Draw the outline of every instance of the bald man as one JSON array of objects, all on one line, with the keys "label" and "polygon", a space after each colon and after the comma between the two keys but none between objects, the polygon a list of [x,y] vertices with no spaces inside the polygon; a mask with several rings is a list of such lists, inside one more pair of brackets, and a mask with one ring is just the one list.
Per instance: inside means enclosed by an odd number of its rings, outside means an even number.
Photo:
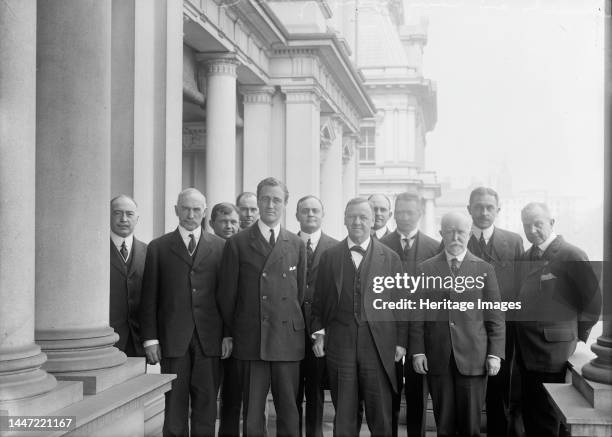
[{"label": "bald man", "polygon": [[[443,308],[431,311],[423,311],[418,319],[412,323],[409,346],[415,372],[427,376],[432,400],[438,436],[480,436],[480,419],[485,397],[487,375],[494,375],[498,373],[505,349],[505,324],[501,311],[478,309],[477,300],[496,302],[500,301],[500,294],[493,266],[470,253],[467,249],[472,220],[462,214],[451,212],[442,216],[440,233],[444,244],[444,251],[417,266],[417,276],[423,274],[425,278],[443,278],[438,283],[417,293],[417,299],[427,299],[438,302],[472,302],[475,308],[464,311]],[[466,289],[459,286],[460,281],[468,282],[466,278],[471,278],[472,288]],[[450,286],[442,285],[448,282],[447,277],[452,280]]]},{"label": "bald man", "polygon": [[110,286],[109,317],[110,325],[120,337],[115,346],[129,356],[144,356],[144,351],[140,337],[140,328],[138,320],[138,312],[141,294],[141,286],[147,247],[147,245],[134,237],[134,231],[139,218],[136,202],[130,197],[126,195],[119,195],[111,200],[110,205],[111,209],[110,224],[111,229],[110,238],[111,242],[110,247]]},{"label": "bald man", "polygon": [[[177,229],[152,241],[148,247],[143,280],[141,311],[141,329],[147,360],[150,364],[161,363],[161,372],[177,374],[170,392],[166,393],[163,432],[163,436],[182,436],[186,435],[209,436],[214,435],[217,410],[217,396],[220,374],[220,358],[227,358],[231,352],[231,339],[223,337],[223,324],[216,299],[216,290],[224,240],[202,230],[201,223],[206,211],[206,198],[195,188],[188,188],[179,194],[175,211],[179,221]],[[188,414],[191,406],[190,427]]]}]

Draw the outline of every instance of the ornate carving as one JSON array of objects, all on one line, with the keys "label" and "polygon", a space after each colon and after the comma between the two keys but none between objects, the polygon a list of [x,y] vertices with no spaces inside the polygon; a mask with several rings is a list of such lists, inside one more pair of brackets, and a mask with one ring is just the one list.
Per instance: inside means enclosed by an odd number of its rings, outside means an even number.
[{"label": "ornate carving", "polygon": [[355,140],[352,136],[348,135],[343,137],[342,159],[343,165],[348,164],[352,159],[355,152]]},{"label": "ornate carving", "polygon": [[207,76],[222,75],[236,77],[236,71],[239,61],[232,59],[214,59],[206,62]]},{"label": "ornate carving", "polygon": [[274,87],[262,86],[258,87],[247,86],[239,88],[239,90],[243,97],[243,104],[271,104],[273,94],[274,96],[275,89]]},{"label": "ornate carving", "polygon": [[282,87],[281,90],[285,93],[286,97],[286,104],[307,103],[311,103],[317,106],[317,109],[320,105],[320,94],[315,88],[309,89],[294,89]]},{"label": "ornate carving", "polygon": [[188,151],[204,151],[206,148],[206,129],[205,124],[201,123],[188,124],[190,125],[185,124],[183,127],[183,150]]}]

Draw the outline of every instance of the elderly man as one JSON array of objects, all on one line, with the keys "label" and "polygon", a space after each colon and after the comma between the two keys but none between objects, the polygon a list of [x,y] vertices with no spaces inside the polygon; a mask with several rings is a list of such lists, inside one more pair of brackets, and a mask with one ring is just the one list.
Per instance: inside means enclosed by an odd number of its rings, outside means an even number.
[{"label": "elderly man", "polygon": [[[206,198],[195,188],[188,188],[179,194],[175,211],[179,221],[177,229],[152,241],[148,247],[144,273],[141,309],[141,326],[147,360],[151,365],[161,361],[162,373],[175,373],[177,377],[172,384],[172,390],[166,394],[163,431],[164,436],[181,436],[188,435],[209,436],[214,435],[217,409],[217,396],[220,373],[220,357],[225,358],[231,354],[231,339],[223,337],[223,324],[216,299],[217,273],[220,265],[224,241],[202,230],[201,223],[206,210]],[[190,425],[188,414],[191,408]]]},{"label": "elderly man", "polygon": [[[471,224],[469,219],[462,214],[451,212],[442,216],[440,233],[444,244],[444,251],[419,265],[417,272],[434,285],[424,287],[417,297],[440,302],[472,303],[474,307],[465,311],[442,307],[434,311],[426,311],[412,323],[409,343],[415,372],[427,375],[432,400],[438,436],[480,436],[480,419],[485,397],[487,375],[497,375],[501,362],[504,356],[505,324],[500,309],[479,309],[475,302],[499,303],[500,295],[493,267],[467,250]],[[458,285],[469,283],[474,284],[469,290]]]},{"label": "elderly man", "polygon": [[255,223],[259,218],[259,209],[257,201],[257,197],[255,193],[249,192],[243,192],[237,196],[236,202],[239,212],[240,225],[240,229],[245,229],[249,227]]},{"label": "elderly man", "polygon": [[280,223],[284,213],[289,196],[286,186],[279,180],[270,177],[261,181],[257,188],[257,200],[261,218],[246,230],[230,238],[225,245],[221,270],[221,281],[218,289],[220,306],[224,322],[233,337],[233,356],[240,361],[243,377],[244,436],[263,436],[266,432],[264,411],[268,392],[272,391],[277,416],[276,421],[278,436],[299,436],[299,422],[296,402],[299,383],[299,365],[304,356],[305,324],[301,308],[304,294],[306,275],[306,248],[300,238],[282,228]]},{"label": "elderly man", "polygon": [[348,232],[348,237],[325,252],[321,257],[314,298],[311,331],[315,338],[314,351],[316,356],[326,356],[332,400],[335,408],[334,435],[351,437],[359,435],[359,425],[358,410],[361,396],[364,403],[367,423],[373,436],[390,436],[392,432],[392,393],[397,390],[395,363],[401,360],[405,354],[406,324],[396,322],[394,312],[382,313],[383,320],[373,320],[369,309],[375,295],[372,286],[375,277],[393,276],[402,271],[401,261],[396,253],[370,236],[374,214],[368,201],[362,197],[349,200],[345,210],[344,222]]},{"label": "elderly man", "polygon": [[[395,218],[398,229],[379,240],[396,252],[401,259],[405,273],[415,277],[417,265],[438,253],[440,246],[439,242],[419,231],[418,226],[423,213],[422,207],[423,201],[417,194],[407,192],[398,194],[395,200]],[[426,397],[423,382],[423,376],[415,373],[413,369],[411,360],[406,360],[405,365],[398,361],[397,366],[399,392],[393,398],[393,436],[398,436],[398,419],[401,402],[401,389],[405,377],[406,418],[407,426],[407,433],[409,437],[420,437],[424,432]]]},{"label": "elderly man", "polygon": [[[502,300],[516,300],[520,283],[519,273],[519,265],[524,252],[522,238],[517,234],[495,226],[495,221],[500,209],[498,193],[489,187],[478,187],[471,192],[467,209],[472,219],[471,235],[468,244],[468,248],[473,254],[491,264],[495,269]],[[492,437],[502,437],[513,434],[512,430],[519,428],[517,423],[518,409],[518,396],[514,394],[514,399],[510,399],[512,367],[514,351],[514,331],[512,322],[506,322],[506,359],[502,361],[501,368],[499,374],[488,378],[486,399],[487,423],[487,436]],[[515,387],[521,387],[517,377],[514,377]]]},{"label": "elderly man", "polygon": [[374,213],[374,218],[372,226],[372,237],[379,240],[390,233],[387,224],[393,214],[391,211],[391,201],[386,195],[380,194],[373,194],[368,199]]},{"label": "elderly man", "polygon": [[528,436],[557,436],[560,432],[560,419],[542,383],[565,383],[567,360],[573,353],[578,340],[586,342],[592,327],[598,319],[601,309],[601,294],[596,277],[585,253],[567,242],[553,231],[554,219],[545,203],[530,203],[522,209],[521,217],[525,234],[532,247],[525,253],[522,268],[524,273],[519,296],[525,308],[517,324],[517,351],[522,381],[522,404],[525,429]]},{"label": "elderly man", "polygon": [[312,313],[312,304],[321,256],[327,249],[335,245],[338,241],[322,232],[321,228],[324,215],[323,205],[320,199],[311,195],[298,199],[296,217],[300,225],[298,235],[306,245],[307,262],[306,287],[303,306],[303,310],[307,328],[306,333],[306,355],[300,366],[300,385],[298,397],[298,411],[300,415],[300,431],[302,416],[302,402],[305,394],[306,404],[305,428],[307,437],[323,437],[322,426],[324,399],[324,384],[326,369],[324,357],[316,357],[311,347],[310,329],[310,321]]},{"label": "elderly man", "polygon": [[144,243],[134,237],[134,230],[139,218],[135,201],[127,195],[119,195],[111,200],[110,205],[111,210],[110,223],[111,230],[110,265],[110,309],[109,314],[110,326],[120,335],[116,347],[125,352],[127,356],[145,356],[140,335],[140,325],[138,321],[138,316],[141,294],[141,286],[147,247]]}]

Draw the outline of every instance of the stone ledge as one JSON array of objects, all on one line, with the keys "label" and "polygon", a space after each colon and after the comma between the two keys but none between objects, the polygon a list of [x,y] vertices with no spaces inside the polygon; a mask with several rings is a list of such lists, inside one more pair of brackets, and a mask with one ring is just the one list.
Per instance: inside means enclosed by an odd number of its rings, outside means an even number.
[{"label": "stone ledge", "polygon": [[83,386],[82,382],[72,381],[58,381],[57,386],[51,391],[36,396],[4,402],[0,404],[0,409],[3,415],[46,415],[56,410],[80,401],[83,399]]},{"label": "stone ledge", "polygon": [[56,379],[66,381],[83,381],[83,393],[86,395],[94,395],[145,373],[145,358],[129,357],[125,363],[121,365],[109,368],[80,372],[63,372],[53,373]]}]

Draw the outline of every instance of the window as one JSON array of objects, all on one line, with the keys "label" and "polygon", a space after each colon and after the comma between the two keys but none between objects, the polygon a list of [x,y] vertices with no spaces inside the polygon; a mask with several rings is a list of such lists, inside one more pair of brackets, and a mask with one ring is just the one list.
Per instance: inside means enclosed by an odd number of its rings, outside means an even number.
[{"label": "window", "polygon": [[376,159],[375,158],[375,151],[376,147],[375,142],[375,128],[373,127],[362,128],[362,141],[360,145],[359,152],[359,158],[360,162],[365,163],[374,163]]}]

